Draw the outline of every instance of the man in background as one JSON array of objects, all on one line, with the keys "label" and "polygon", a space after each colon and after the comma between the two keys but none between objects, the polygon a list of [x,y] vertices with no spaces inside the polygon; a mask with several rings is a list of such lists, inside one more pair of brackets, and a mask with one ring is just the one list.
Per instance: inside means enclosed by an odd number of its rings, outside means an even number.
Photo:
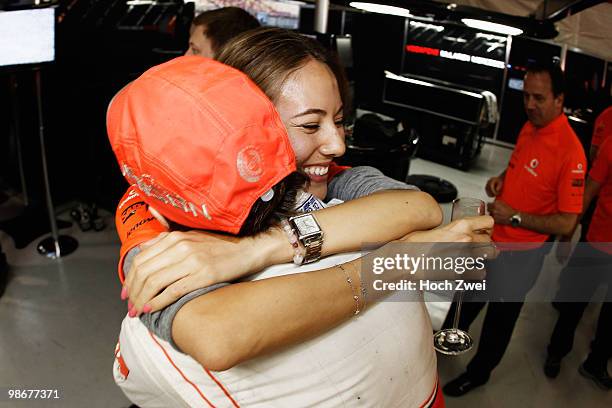
[{"label": "man in background", "polygon": [[607,370],[607,364],[612,354],[612,138],[607,138],[600,146],[586,183],[584,198],[584,208],[588,208],[593,199],[600,195],[583,244],[579,243],[562,274],[561,285],[558,295],[557,307],[559,311],[559,316],[550,340],[544,370],[545,375],[550,378],[556,378],[560,372],[562,359],[571,351],[577,326],[589,301],[600,285],[607,286],[607,291],[601,308],[595,336],[591,344],[591,352],[579,368],[579,372],[604,390],[612,390],[612,379]]},{"label": "man in background", "polygon": [[[522,129],[506,170],[499,176],[490,178],[486,186],[486,193],[496,200],[488,206],[489,214],[494,217],[495,223],[492,237],[502,252],[500,256],[487,264],[488,298],[489,304],[485,317],[477,353],[469,363],[465,372],[442,388],[447,396],[460,396],[487,382],[493,369],[499,364],[509,343],[526,295],[536,282],[549,247],[545,245],[551,236],[568,234],[572,231],[582,210],[586,159],[583,147],[563,113],[564,91],[564,77],[562,71],[557,65],[530,66],[524,78],[524,105],[528,120]],[[458,326],[465,331],[485,306],[485,302],[474,301],[474,293],[466,293],[466,302],[463,306]],[[444,327],[450,327],[454,313],[452,308],[444,322]]]},{"label": "man in background", "polygon": [[260,25],[257,19],[246,11],[237,7],[226,7],[203,12],[194,18],[190,30],[189,47],[185,55],[198,55],[209,58],[215,58],[218,53],[229,40],[238,35],[246,31],[259,27]]},{"label": "man in background", "polygon": [[600,147],[603,143],[612,133],[612,106],[610,106],[600,114],[599,114],[595,121],[594,128],[589,155],[589,159],[592,164],[594,162]]}]

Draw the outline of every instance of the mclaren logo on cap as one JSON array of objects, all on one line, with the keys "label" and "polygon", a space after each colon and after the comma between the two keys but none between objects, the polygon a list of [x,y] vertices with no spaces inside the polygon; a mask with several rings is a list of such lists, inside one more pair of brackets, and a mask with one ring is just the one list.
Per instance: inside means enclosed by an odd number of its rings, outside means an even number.
[{"label": "mclaren logo on cap", "polygon": [[262,156],[256,148],[252,146],[247,146],[239,151],[237,155],[237,159],[236,163],[239,174],[246,181],[252,183],[258,182],[263,174],[264,164]]},{"label": "mclaren logo on cap", "polygon": [[156,184],[153,178],[148,175],[136,175],[128,165],[124,164],[122,166],[122,173],[129,181],[137,185],[140,190],[146,195],[156,199],[167,205],[171,205],[176,208],[182,209],[185,213],[189,213],[196,217],[201,215],[210,220],[212,219],[204,203],[202,203],[199,207],[195,204],[186,200],[179,195],[169,192]]}]

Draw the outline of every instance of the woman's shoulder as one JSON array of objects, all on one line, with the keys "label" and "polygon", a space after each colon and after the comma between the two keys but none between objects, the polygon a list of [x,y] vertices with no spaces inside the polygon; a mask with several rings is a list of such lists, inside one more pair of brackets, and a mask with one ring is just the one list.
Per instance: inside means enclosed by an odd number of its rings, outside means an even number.
[{"label": "woman's shoulder", "polygon": [[416,186],[410,185],[403,182],[384,175],[379,169],[369,166],[357,166],[345,170],[337,175],[330,181],[328,189],[328,199],[335,198],[346,201],[369,195],[379,191],[388,190],[408,189],[419,190]]}]

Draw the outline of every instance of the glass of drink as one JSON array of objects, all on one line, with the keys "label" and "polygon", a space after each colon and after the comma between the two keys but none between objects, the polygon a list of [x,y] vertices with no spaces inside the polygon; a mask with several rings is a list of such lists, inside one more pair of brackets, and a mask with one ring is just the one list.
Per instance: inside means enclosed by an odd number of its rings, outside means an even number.
[{"label": "glass of drink", "polygon": [[[449,355],[458,355],[469,351],[473,345],[473,341],[470,335],[466,332],[458,328],[459,319],[463,297],[463,291],[461,290],[456,292],[456,305],[452,328],[439,330],[434,336],[434,347],[438,352]],[[485,215],[485,205],[484,201],[474,198],[458,198],[453,201],[451,217],[452,221],[468,217]]]}]

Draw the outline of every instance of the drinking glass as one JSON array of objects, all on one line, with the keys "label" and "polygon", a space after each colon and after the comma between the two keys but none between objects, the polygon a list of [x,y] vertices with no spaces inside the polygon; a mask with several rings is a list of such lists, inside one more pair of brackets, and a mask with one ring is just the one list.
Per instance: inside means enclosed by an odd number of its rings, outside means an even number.
[{"label": "drinking glass", "polygon": [[[458,355],[469,351],[473,345],[473,341],[470,335],[465,331],[458,329],[459,319],[463,297],[463,291],[459,290],[456,294],[456,305],[452,328],[439,330],[434,336],[434,347],[438,352],[449,355]],[[485,215],[485,202],[479,199],[478,198],[458,198],[454,200],[452,206],[451,221],[474,216]]]}]

